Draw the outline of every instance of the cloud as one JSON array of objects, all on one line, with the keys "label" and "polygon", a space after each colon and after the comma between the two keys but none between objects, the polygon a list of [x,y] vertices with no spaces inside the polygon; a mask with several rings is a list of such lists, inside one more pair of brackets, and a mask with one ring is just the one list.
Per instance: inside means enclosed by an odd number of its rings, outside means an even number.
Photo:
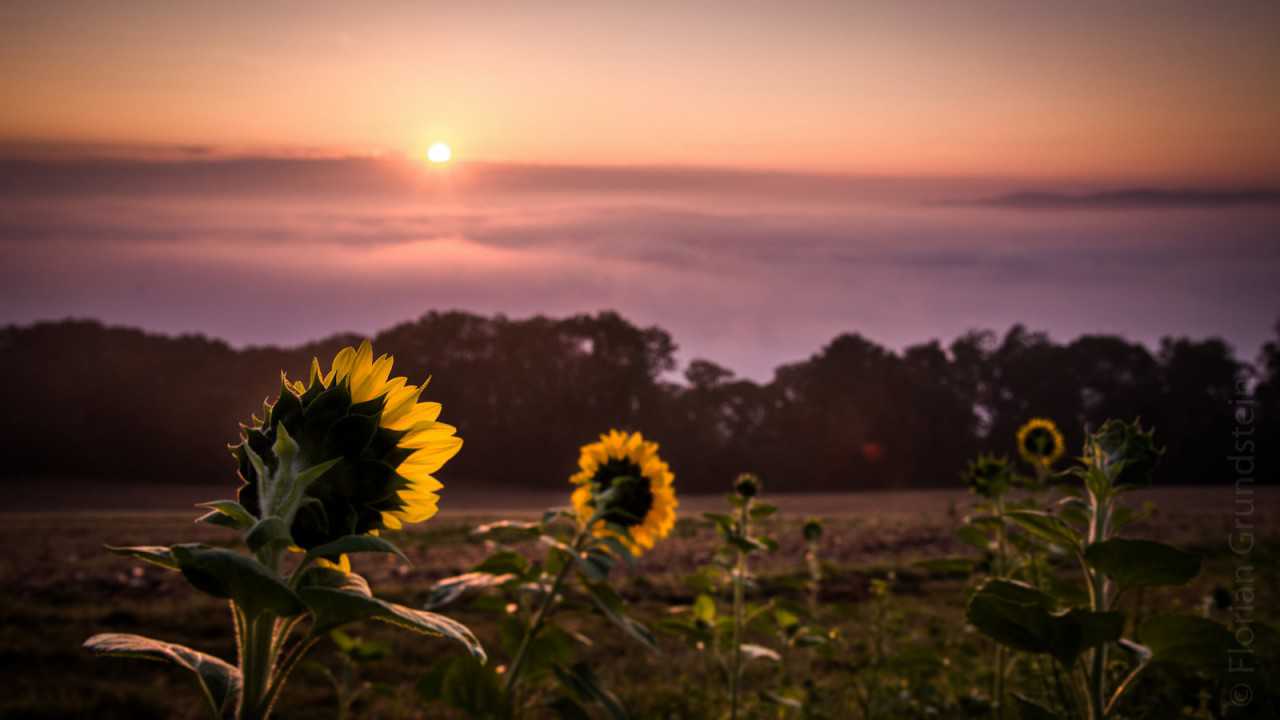
[{"label": "cloud", "polygon": [[[0,323],[77,314],[172,332],[203,331],[240,343],[301,342],[336,331],[372,332],[432,309],[457,308],[518,316],[618,309],[636,321],[672,330],[685,357],[711,356],[750,377],[765,378],[776,364],[806,356],[837,333],[855,330],[891,346],[1021,321],[1066,336],[1090,332],[1120,332],[1142,340],[1170,333],[1225,334],[1247,353],[1269,332],[1280,304],[1280,216],[1271,205],[1197,205],[1175,214],[1158,204],[1110,213],[1076,205],[1022,214],[960,200],[990,193],[990,183],[850,180],[697,170],[461,167],[448,183],[422,169],[383,159],[183,159],[39,160],[41,170],[16,179],[0,165]],[[954,202],[928,202],[933,192]]]},{"label": "cloud", "polygon": [[1091,209],[1230,208],[1248,206],[1280,206],[1280,190],[1262,189],[1233,189],[1229,190],[1133,188],[1082,194],[1071,194],[1029,191],[1006,194],[982,200],[978,204],[1004,208],[1061,210],[1066,209]]}]

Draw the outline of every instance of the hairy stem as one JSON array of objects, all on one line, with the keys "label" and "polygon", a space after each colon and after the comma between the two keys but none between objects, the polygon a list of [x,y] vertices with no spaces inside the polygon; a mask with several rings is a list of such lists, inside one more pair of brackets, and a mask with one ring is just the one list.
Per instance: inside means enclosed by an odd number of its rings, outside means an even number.
[{"label": "hairy stem", "polygon": [[[746,553],[740,546],[737,550],[737,559],[733,576],[733,602],[732,665],[730,677],[731,711],[731,720],[737,720],[739,711],[739,702],[741,679],[742,657],[741,651],[745,588],[745,579],[747,564]],[[745,498],[741,504],[738,525],[739,535],[744,539],[749,537],[749,528],[750,518],[749,509],[753,498]]]},{"label": "hairy stem", "polygon": [[[503,693],[510,697],[515,687],[526,658],[530,645],[542,628],[545,622],[555,598],[572,568],[576,558],[567,558],[556,576],[549,591],[544,595],[532,618],[506,676]],[[585,526],[580,529],[571,546],[572,552],[576,555],[581,549],[582,544],[589,535]]]}]

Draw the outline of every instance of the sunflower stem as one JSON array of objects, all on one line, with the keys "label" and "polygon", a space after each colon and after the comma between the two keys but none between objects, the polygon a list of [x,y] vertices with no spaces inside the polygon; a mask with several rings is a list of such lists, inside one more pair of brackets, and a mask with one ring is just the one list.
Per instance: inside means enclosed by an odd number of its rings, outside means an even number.
[{"label": "sunflower stem", "polygon": [[[741,647],[745,589],[746,552],[740,547],[736,549],[737,557],[733,577],[733,626],[732,641],[733,645],[732,668],[730,675],[731,713],[731,720],[738,720],[742,659]],[[742,539],[749,538],[750,508],[753,498],[747,497],[741,502],[738,526],[738,531]]]},{"label": "sunflower stem", "polygon": [[[530,645],[542,628],[552,605],[575,561],[575,557],[569,557],[555,577],[550,589],[543,597],[532,618],[506,676],[503,693],[510,699],[516,686],[519,674],[523,667]],[[575,556],[580,552],[582,544],[588,536],[588,526],[584,525],[579,531],[572,544],[571,549]]]}]

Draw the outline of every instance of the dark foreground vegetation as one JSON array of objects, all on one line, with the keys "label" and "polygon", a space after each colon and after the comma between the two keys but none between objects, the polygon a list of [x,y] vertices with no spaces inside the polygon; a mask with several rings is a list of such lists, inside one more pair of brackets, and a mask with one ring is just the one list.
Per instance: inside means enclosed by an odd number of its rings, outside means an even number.
[{"label": "dark foreground vegetation", "polygon": [[[1066,431],[1068,448],[1080,448],[1085,427],[1097,427],[1106,417],[1142,418],[1170,449],[1156,477],[1159,485],[1229,483],[1235,429],[1248,430],[1256,441],[1255,480],[1274,479],[1280,450],[1280,346],[1271,342],[1254,365],[1219,340],[1164,339],[1156,351],[1111,335],[1084,336],[1064,345],[1017,325],[1002,336],[974,331],[945,346],[933,340],[895,353],[855,334],[837,337],[808,360],[779,367],[769,383],[747,381],[709,360],[692,360],[676,383],[675,341],[659,327],[637,327],[615,314],[518,320],[454,312],[429,314],[378,334],[374,346],[395,351],[398,372],[415,382],[434,374],[426,398],[441,402],[469,448],[450,465],[444,479],[480,480],[530,489],[562,489],[578,446],[608,427],[650,428],[686,492],[719,490],[725,478],[745,468],[755,469],[777,490],[806,491],[952,486],[962,465],[981,451],[1004,452],[1015,429],[1032,416],[1052,417]],[[233,469],[223,446],[265,397],[278,395],[278,369],[304,380],[312,356],[327,357],[354,338],[340,335],[296,348],[236,348],[199,336],[166,337],[79,320],[0,329],[0,403],[18,410],[0,417],[5,470],[12,478],[103,476],[170,483],[222,482]],[[1247,427],[1239,427],[1237,413],[1247,413]]]},{"label": "dark foreground vegetation", "polygon": [[[746,664],[744,718],[800,717],[764,694],[808,680],[808,717],[897,719],[991,717],[984,700],[990,691],[993,644],[965,623],[965,602],[979,578],[938,559],[966,555],[981,562],[981,556],[956,538],[972,500],[957,492],[909,500],[871,495],[857,499],[878,511],[828,516],[818,548],[823,574],[816,614],[841,647],[840,657],[825,657],[762,628],[748,631],[745,641],[781,649],[782,663],[760,660]],[[192,592],[179,574],[102,553],[102,543],[151,544],[176,540],[229,544],[234,538],[219,528],[192,524],[189,514],[29,514],[4,516],[0,541],[13,550],[0,558],[0,668],[8,688],[0,699],[0,718],[204,718],[191,674],[142,661],[93,659],[80,645],[95,632],[144,632],[231,658],[235,648],[226,627],[227,604]],[[723,502],[693,500],[675,532],[630,570],[620,566],[617,586],[638,619],[656,629],[660,655],[653,655],[591,612],[561,614],[560,627],[585,633],[592,644],[577,650],[635,718],[719,718],[726,705],[725,688],[714,678],[713,659],[668,629],[688,621],[696,596],[707,588],[702,569],[716,543],[714,525],[691,511]],[[350,703],[350,717],[405,718],[464,717],[441,703],[423,700],[423,685],[433,667],[466,654],[449,640],[417,636],[377,623],[364,623],[315,649],[315,664],[299,667],[280,702],[279,718],[338,718],[339,690]],[[1232,552],[1225,541],[1236,519],[1231,489],[1211,488],[1143,496],[1158,501],[1159,512],[1133,529],[1136,534],[1176,544],[1203,557],[1203,572],[1190,584],[1127,595],[1119,605],[1137,624],[1157,610],[1226,619],[1246,609],[1230,597],[1243,562],[1254,570],[1249,588],[1257,597],[1246,621],[1257,629],[1280,620],[1271,601],[1280,591],[1280,535],[1264,530],[1246,557]],[[492,517],[441,516],[395,537],[412,563],[389,556],[360,556],[355,563],[378,593],[410,606],[423,606],[436,579],[472,570],[491,550],[467,537],[473,526]],[[783,511],[759,523],[780,545],[752,565],[759,583],[747,600],[782,607],[806,607],[809,601],[802,516],[786,508],[814,509],[780,497]],[[1117,717],[1160,719],[1212,716],[1181,713],[1204,690],[1172,667],[1154,667]],[[453,603],[448,612],[477,631],[495,665],[508,662],[513,648],[485,594]],[[1010,687],[1038,692],[1043,682],[1032,659],[1010,667]],[[1275,513],[1277,499],[1264,490],[1250,497],[1254,520]],[[534,542],[517,548],[533,559],[546,550]],[[837,508],[841,500],[828,497],[819,504]],[[1060,577],[1070,579],[1073,568],[1063,564]]]}]

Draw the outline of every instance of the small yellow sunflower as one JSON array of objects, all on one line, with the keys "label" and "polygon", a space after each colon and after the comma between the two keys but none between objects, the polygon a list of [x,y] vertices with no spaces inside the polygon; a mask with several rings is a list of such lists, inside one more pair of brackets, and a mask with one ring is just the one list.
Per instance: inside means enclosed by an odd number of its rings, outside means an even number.
[{"label": "small yellow sunflower", "polygon": [[1047,468],[1051,466],[1065,454],[1065,442],[1063,436],[1053,421],[1045,418],[1032,418],[1017,431],[1017,444],[1020,456],[1029,463]]},{"label": "small yellow sunflower", "polygon": [[[604,510],[607,521],[627,528],[628,536],[619,538],[636,555],[653,547],[656,541],[668,535],[675,523],[677,501],[673,485],[674,476],[669,467],[658,455],[658,444],[644,439],[641,433],[628,433],[612,429],[608,434],[600,435],[600,441],[582,446],[579,462],[580,470],[569,479],[576,487],[570,498],[581,523],[586,523],[598,509]],[[608,508],[596,508],[596,497],[612,489]],[[594,530],[596,535],[603,536],[612,533],[602,525]]]},{"label": "small yellow sunflower", "polygon": [[342,458],[307,488],[307,499],[299,508],[291,528],[294,541],[302,548],[314,547],[346,535],[372,533],[428,519],[437,513],[438,492],[443,485],[431,475],[458,452],[462,444],[453,426],[437,421],[442,409],[440,403],[418,401],[426,385],[414,386],[403,377],[389,378],[394,358],[385,354],[374,359],[371,344],[366,340],[358,348],[346,347],[337,353],[328,372],[323,372],[318,359],[313,359],[308,383],[290,382],[285,376],[279,398],[267,407],[265,419],[243,430],[241,443],[233,447],[244,483],[239,492],[241,504],[254,515],[260,514],[257,486],[259,480],[245,448],[251,448],[273,472],[278,462],[271,450],[280,424],[297,443],[300,468]]}]

